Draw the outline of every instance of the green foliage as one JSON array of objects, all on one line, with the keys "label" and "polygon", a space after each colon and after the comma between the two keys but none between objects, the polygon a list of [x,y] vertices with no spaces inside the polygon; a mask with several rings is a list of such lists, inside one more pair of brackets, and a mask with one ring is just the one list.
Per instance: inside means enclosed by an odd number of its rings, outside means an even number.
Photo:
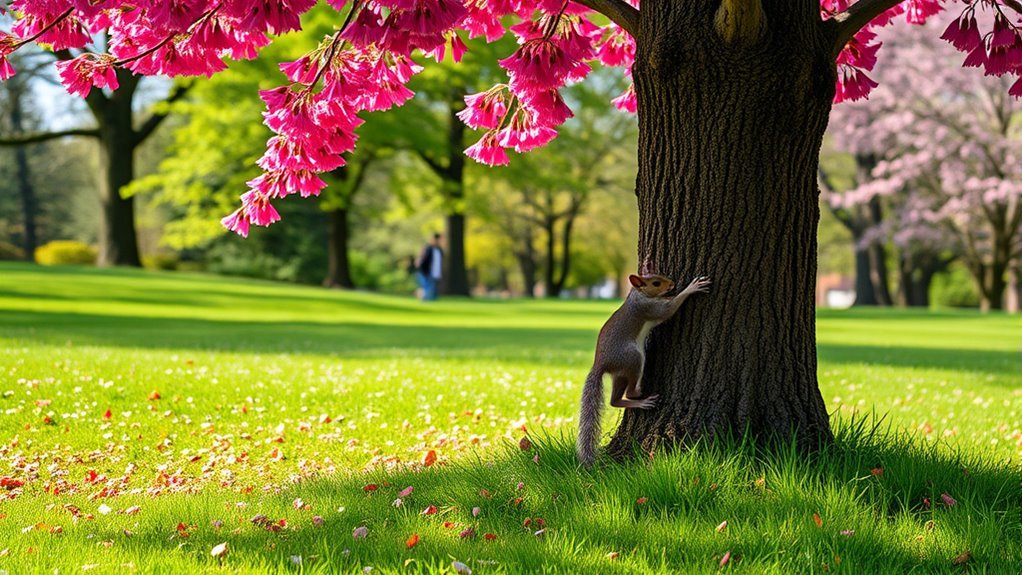
[{"label": "green foliage", "polygon": [[[429,305],[402,298],[186,274],[0,264],[0,395],[4,404],[0,435],[27,461],[47,461],[46,466],[10,466],[2,474],[27,481],[22,494],[3,503],[1,568],[11,573],[76,572],[120,573],[130,564],[139,573],[360,573],[450,573],[452,559],[470,564],[476,573],[824,573],[888,573],[1014,573],[1022,570],[1022,504],[1015,416],[1022,408],[1018,323],[1014,316],[957,311],[854,310],[820,312],[818,323],[821,392],[835,415],[837,445],[810,458],[785,450],[757,453],[748,443],[727,442],[584,471],[576,466],[571,446],[576,403],[598,328],[615,306],[614,302],[441,300]],[[251,523],[258,514],[287,524],[275,533]],[[221,566],[209,551],[226,540],[231,550]],[[534,446],[524,453],[516,446],[525,424]],[[887,416],[881,426],[861,414],[872,407]],[[92,497],[109,484],[122,489],[116,497]],[[76,492],[52,493],[63,480],[76,485]],[[434,449],[439,463],[425,469],[420,463]],[[964,568],[951,562],[967,549],[972,553]],[[721,570],[718,563],[728,550],[734,564]],[[67,504],[94,518],[75,520]],[[358,526],[369,528],[365,540],[351,537]],[[404,544],[413,532],[421,539],[412,550]],[[608,430],[621,415],[607,409]],[[429,504],[439,507],[436,516],[420,514]],[[395,507],[400,489],[415,488]],[[469,525],[477,537],[457,537]],[[107,479],[88,483],[90,470]]]},{"label": "green foliage", "polygon": [[980,304],[980,297],[974,278],[962,263],[956,262],[950,266],[947,271],[934,276],[931,288],[931,299],[935,305],[942,307],[973,308],[978,308]]},{"label": "green foliage", "polygon": [[95,248],[82,242],[71,240],[55,240],[38,247],[35,252],[34,259],[38,264],[47,266],[64,265],[94,265],[97,257],[97,252]]},{"label": "green foliage", "polygon": [[0,261],[10,261],[23,260],[25,256],[23,249],[8,242],[0,240]]},{"label": "green foliage", "polygon": [[170,253],[159,253],[142,257],[143,268],[168,271],[177,270],[180,264],[180,258],[176,254]]},{"label": "green foliage", "polygon": [[409,272],[406,265],[399,261],[394,261],[389,254],[360,251],[351,253],[351,272],[354,283],[361,288],[387,293],[407,295],[413,293],[416,285],[414,278]]}]

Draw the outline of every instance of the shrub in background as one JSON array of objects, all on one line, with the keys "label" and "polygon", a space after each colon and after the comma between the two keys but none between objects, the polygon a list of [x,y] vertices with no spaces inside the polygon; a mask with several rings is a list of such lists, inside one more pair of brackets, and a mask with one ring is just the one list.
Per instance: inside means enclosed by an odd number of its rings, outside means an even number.
[{"label": "shrub in background", "polygon": [[37,264],[50,266],[55,265],[94,265],[97,257],[96,249],[82,242],[67,240],[57,240],[48,243],[36,249],[34,256]]},{"label": "shrub in background", "polygon": [[179,269],[180,260],[176,254],[170,253],[162,253],[149,256],[142,256],[143,267],[149,269],[171,271]]},{"label": "shrub in background", "polygon": [[980,307],[980,296],[973,277],[960,262],[953,263],[946,273],[937,274],[934,278],[931,290],[931,300],[936,306],[943,307],[972,308]]},{"label": "shrub in background", "polygon": [[19,247],[13,244],[4,241],[0,241],[0,261],[9,261],[24,260],[24,251]]}]

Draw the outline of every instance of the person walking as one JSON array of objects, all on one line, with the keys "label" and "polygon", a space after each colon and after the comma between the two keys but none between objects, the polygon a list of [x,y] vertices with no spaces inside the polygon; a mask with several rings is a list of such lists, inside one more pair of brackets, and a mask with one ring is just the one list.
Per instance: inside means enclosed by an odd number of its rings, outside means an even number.
[{"label": "person walking", "polygon": [[443,251],[440,246],[442,238],[441,234],[435,233],[431,242],[425,245],[416,263],[417,272],[416,277],[421,290],[421,300],[426,301],[433,301],[437,299],[439,282],[442,277]]}]

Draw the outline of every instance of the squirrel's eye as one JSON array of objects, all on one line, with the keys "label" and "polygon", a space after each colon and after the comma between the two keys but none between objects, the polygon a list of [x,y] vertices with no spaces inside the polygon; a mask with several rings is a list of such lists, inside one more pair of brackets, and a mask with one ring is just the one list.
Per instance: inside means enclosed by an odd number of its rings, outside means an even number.
[{"label": "squirrel's eye", "polygon": [[656,281],[654,283],[653,281],[653,286],[656,287],[660,287],[661,283],[662,282]]}]

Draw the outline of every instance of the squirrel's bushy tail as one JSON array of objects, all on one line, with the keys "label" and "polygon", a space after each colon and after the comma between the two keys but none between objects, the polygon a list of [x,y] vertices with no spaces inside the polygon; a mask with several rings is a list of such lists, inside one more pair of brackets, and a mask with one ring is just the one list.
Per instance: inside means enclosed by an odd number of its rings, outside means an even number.
[{"label": "squirrel's bushy tail", "polygon": [[585,466],[591,466],[596,458],[601,432],[601,425],[602,409],[604,401],[603,388],[603,371],[595,366],[589,373],[586,379],[581,396],[581,405],[579,419],[579,428],[576,447],[578,459]]}]

